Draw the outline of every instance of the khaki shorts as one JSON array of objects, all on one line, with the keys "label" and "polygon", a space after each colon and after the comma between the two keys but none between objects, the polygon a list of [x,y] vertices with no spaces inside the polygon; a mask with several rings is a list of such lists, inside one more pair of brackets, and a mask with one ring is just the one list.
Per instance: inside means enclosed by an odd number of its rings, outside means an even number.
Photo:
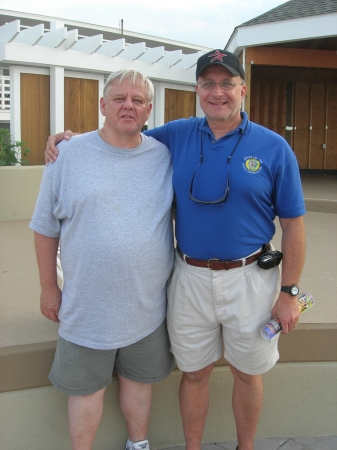
[{"label": "khaki shorts", "polygon": [[278,336],[270,342],[263,339],[260,334],[260,328],[268,322],[271,316],[271,310],[278,296],[280,272],[279,267],[268,270],[259,269],[255,262],[243,267],[227,270],[216,271],[189,265],[176,253],[174,268],[168,289],[168,306],[167,319],[172,351],[180,370],[190,372],[199,370],[218,360],[222,355],[223,343],[225,348],[224,355],[228,362],[242,372],[253,375],[265,373],[275,364],[279,356],[277,346]]},{"label": "khaki shorts", "polygon": [[99,391],[112,382],[112,375],[113,371],[125,378],[142,383],[153,383],[161,381],[170,374],[174,366],[174,358],[169,349],[170,345],[165,320],[153,333],[139,341],[126,347],[110,350],[100,350],[83,347],[65,340],[59,336],[54,362],[52,366],[49,378],[55,388],[68,395],[87,395]]}]

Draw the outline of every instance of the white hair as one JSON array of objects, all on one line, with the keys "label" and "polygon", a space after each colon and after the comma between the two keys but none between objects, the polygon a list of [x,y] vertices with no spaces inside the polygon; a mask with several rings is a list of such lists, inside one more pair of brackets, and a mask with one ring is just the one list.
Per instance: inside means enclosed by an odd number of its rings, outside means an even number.
[{"label": "white hair", "polygon": [[106,99],[107,94],[111,85],[117,81],[121,84],[126,78],[130,78],[133,85],[139,84],[144,87],[147,93],[148,100],[151,104],[154,96],[154,88],[152,82],[144,75],[140,72],[136,70],[132,69],[124,69],[119,71],[115,72],[110,75],[105,83],[103,90],[103,97]]}]

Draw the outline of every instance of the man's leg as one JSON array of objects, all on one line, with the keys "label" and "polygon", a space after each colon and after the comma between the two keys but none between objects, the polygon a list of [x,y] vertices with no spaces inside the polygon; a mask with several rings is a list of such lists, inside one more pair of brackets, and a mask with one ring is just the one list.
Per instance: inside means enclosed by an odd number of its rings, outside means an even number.
[{"label": "man's leg", "polygon": [[152,385],[150,384],[141,383],[129,380],[119,375],[119,396],[120,406],[126,422],[129,438],[131,441],[136,442],[146,439],[150,413],[152,396]]},{"label": "man's leg", "polygon": [[133,344],[119,349],[115,362],[114,370],[119,375],[120,391],[120,406],[126,421],[129,437],[132,442],[138,442],[146,439],[150,413],[152,396],[152,383],[156,383],[166,378],[171,372],[174,366],[173,354],[170,351],[170,346],[165,319],[160,326],[149,335]]},{"label": "man's leg", "polygon": [[103,402],[105,387],[99,391],[85,396],[69,396],[68,401],[68,408],[70,432],[72,445],[72,450],[91,450],[97,429],[101,419],[103,410]]},{"label": "man's leg", "polygon": [[184,372],[181,381],[179,393],[180,407],[186,444],[186,450],[201,450],[201,442],[209,404],[208,380],[214,366],[214,363],[198,371],[192,372]]},{"label": "man's leg", "polygon": [[263,385],[261,375],[249,375],[242,372],[230,365],[230,367],[234,377],[234,383],[232,403],[236,424],[239,450],[254,450],[254,439],[259,419],[263,398]]}]

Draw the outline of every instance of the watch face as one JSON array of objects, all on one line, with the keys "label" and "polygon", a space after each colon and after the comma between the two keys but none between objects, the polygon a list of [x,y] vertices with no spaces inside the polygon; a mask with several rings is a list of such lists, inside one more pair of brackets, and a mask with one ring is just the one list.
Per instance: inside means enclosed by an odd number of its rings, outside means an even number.
[{"label": "watch face", "polygon": [[299,288],[298,287],[294,285],[294,286],[291,287],[291,295],[295,296],[298,295],[299,291]]}]

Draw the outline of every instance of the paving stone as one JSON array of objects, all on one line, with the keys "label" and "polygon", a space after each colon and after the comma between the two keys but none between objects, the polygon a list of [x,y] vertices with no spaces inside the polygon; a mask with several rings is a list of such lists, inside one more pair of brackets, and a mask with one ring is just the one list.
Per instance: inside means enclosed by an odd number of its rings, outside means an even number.
[{"label": "paving stone", "polygon": [[282,445],[277,449],[282,450],[309,450],[308,448],[301,443],[300,442],[296,442],[292,439],[287,439],[284,445]]},{"label": "paving stone", "polygon": [[[216,450],[236,450],[237,442],[238,441],[231,441],[233,442],[217,443],[218,447],[217,446]],[[202,450],[204,450],[203,448]]]},{"label": "paving stone", "polygon": [[284,445],[288,442],[288,438],[272,438],[274,439],[270,439],[256,440],[254,441],[254,445],[256,450],[277,450],[281,448],[284,449]]},{"label": "paving stone", "polygon": [[185,450],[185,447],[181,447],[181,446],[179,447],[173,447],[161,449],[162,450]]},{"label": "paving stone", "polygon": [[[326,436],[324,437],[307,437],[285,438],[281,438],[257,440],[254,442],[255,450],[337,450],[337,436]],[[237,442],[235,441],[227,442],[203,444],[202,450],[236,450]],[[185,450],[184,445],[179,447],[173,447],[162,449],[163,450]]]},{"label": "paving stone", "polygon": [[292,440],[303,445],[306,450],[336,450],[337,448],[337,436],[328,436],[326,437],[309,437],[293,438]]},{"label": "paving stone", "polygon": [[169,448],[165,448],[161,450],[185,450],[185,447],[171,447]]},{"label": "paving stone", "polygon": [[220,446],[220,444],[214,443],[212,444],[203,444],[202,446],[202,450],[223,450],[223,447]]}]

